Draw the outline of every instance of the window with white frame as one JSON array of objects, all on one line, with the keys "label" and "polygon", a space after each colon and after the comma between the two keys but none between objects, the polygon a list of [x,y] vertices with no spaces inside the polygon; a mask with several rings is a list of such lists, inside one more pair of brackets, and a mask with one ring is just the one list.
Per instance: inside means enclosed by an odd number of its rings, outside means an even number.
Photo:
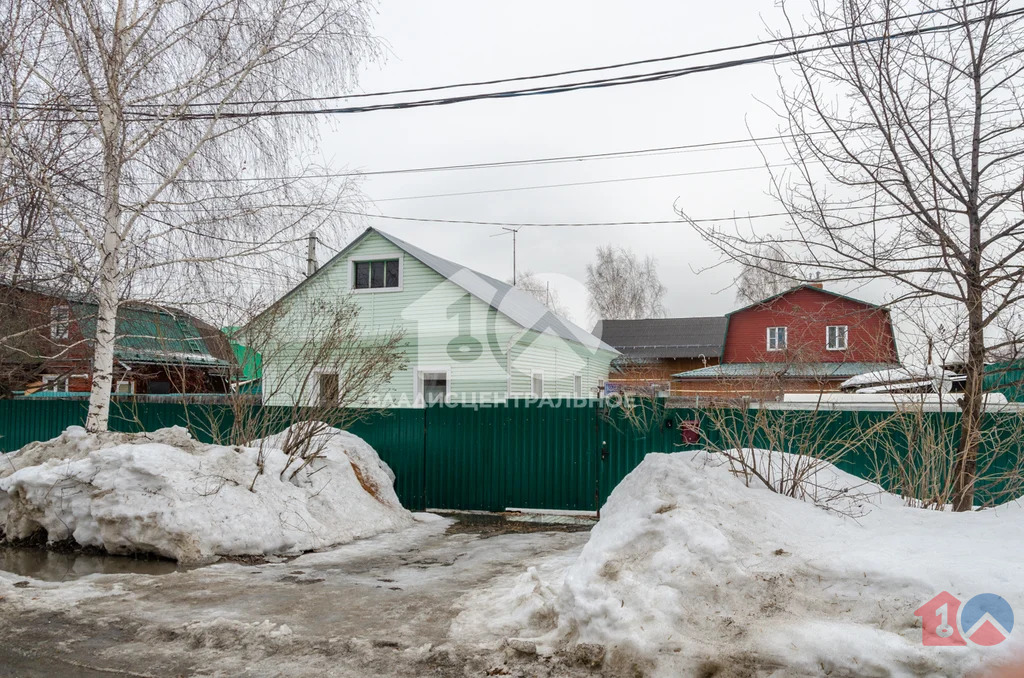
[{"label": "window with white frame", "polygon": [[848,347],[848,326],[827,326],[827,350],[836,351],[846,350]]},{"label": "window with white frame", "polygon": [[583,376],[578,374],[574,376],[574,395],[578,398],[582,397],[583,393]]},{"label": "window with white frame", "polygon": [[49,374],[47,375],[43,375],[42,379],[44,386],[44,390],[59,392],[68,392],[70,383],[67,376]]},{"label": "window with white frame", "polygon": [[767,351],[781,351],[786,349],[787,345],[787,327],[781,326],[767,328]]},{"label": "window with white frame", "polygon": [[131,380],[121,380],[117,382],[114,392],[118,394],[135,394],[135,383]]},{"label": "window with white frame", "polygon": [[419,397],[424,405],[446,403],[450,394],[450,372],[446,369],[425,368],[417,371],[417,388]]},{"label": "window with white frame", "polygon": [[64,305],[55,305],[50,308],[50,336],[52,340],[57,341],[68,340],[70,332],[70,310],[68,306]]},{"label": "window with white frame", "polygon": [[539,398],[543,397],[544,389],[544,376],[543,372],[533,372],[531,378],[531,385],[532,395]]},{"label": "window with white frame", "polygon": [[352,262],[353,270],[352,288],[356,290],[397,289],[401,287],[401,258],[396,258],[375,260],[357,260]]}]

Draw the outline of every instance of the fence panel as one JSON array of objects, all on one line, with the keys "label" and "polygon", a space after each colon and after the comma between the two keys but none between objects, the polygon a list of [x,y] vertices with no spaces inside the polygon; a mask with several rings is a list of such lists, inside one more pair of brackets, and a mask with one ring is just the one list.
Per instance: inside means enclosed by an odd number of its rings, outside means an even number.
[{"label": "fence panel", "polygon": [[425,450],[427,505],[433,509],[500,510],[510,507],[568,510],[596,510],[596,471],[597,453],[596,401],[555,400],[544,403],[517,401],[485,407],[431,407],[426,409],[426,429]]},{"label": "fence panel", "polygon": [[388,464],[396,475],[395,490],[403,506],[411,510],[422,510],[426,507],[424,493],[425,470],[424,461],[424,425],[425,409],[394,409],[373,414],[353,423],[348,430],[362,438],[375,448],[382,460]]},{"label": "fence panel", "polygon": [[[350,426],[350,430],[371,444],[396,473],[396,492],[408,508],[499,510],[510,507],[595,511],[616,485],[650,453],[735,445],[824,454],[831,449],[846,448],[837,465],[860,478],[873,479],[902,460],[920,459],[940,439],[947,450],[955,450],[959,420],[957,412],[913,416],[888,412],[835,412],[666,409],[663,402],[643,404],[633,409],[609,408],[596,401],[516,401],[488,407],[454,406],[391,410],[370,414]],[[229,405],[137,402],[119,398],[112,404],[110,428],[121,431],[150,431],[167,426],[186,426],[199,441],[227,443],[234,415]],[[988,471],[978,486],[978,503],[1009,499],[1024,493],[1020,445],[1024,437],[1024,417],[1017,414],[985,414],[980,467]],[[0,451],[12,451],[33,441],[53,438],[70,425],[83,425],[87,406],[85,400],[0,400]],[[289,408],[257,407],[254,415],[266,419],[268,432],[283,429],[296,413]]]},{"label": "fence panel", "polygon": [[55,400],[38,401],[12,400],[0,401],[0,452],[8,452],[16,450],[32,442],[50,439],[58,435],[70,425],[84,426],[87,408],[87,403],[82,400]]}]

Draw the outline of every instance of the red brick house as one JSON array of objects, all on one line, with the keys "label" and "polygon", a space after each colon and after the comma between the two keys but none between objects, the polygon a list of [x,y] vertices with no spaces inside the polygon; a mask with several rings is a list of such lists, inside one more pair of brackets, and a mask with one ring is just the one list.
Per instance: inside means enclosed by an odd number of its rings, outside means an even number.
[{"label": "red brick house", "polygon": [[818,285],[804,284],[727,314],[721,364],[674,375],[680,390],[695,393],[747,395],[776,394],[780,392],[803,392],[834,391],[846,379],[857,374],[898,366],[899,360],[890,314],[887,308],[825,290]]},{"label": "red brick house", "polygon": [[[96,322],[96,305],[88,297],[0,284],[0,397],[57,393],[87,393],[91,387],[93,346]],[[122,393],[157,394],[186,393],[227,393],[233,354],[226,337],[217,329],[179,310],[130,302],[119,309],[116,325],[114,391]]]}]

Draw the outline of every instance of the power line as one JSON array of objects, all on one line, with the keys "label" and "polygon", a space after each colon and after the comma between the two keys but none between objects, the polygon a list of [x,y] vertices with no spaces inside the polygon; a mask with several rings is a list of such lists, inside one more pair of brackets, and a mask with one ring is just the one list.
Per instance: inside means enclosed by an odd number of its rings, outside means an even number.
[{"label": "power line", "polygon": [[811,132],[804,134],[786,134],[744,138],[691,144],[616,151],[473,163],[377,170],[316,173],[312,174],[251,177],[233,177],[179,180],[178,183],[221,183],[275,181],[353,177],[469,170],[551,164],[573,163],[594,160],[613,159],[662,155],[706,150],[754,147],[760,145],[772,145],[776,142],[813,135],[829,134],[827,132]]},{"label": "power line", "polygon": [[[369,218],[402,221],[464,225],[475,225],[501,227],[593,227],[643,225],[685,225],[689,223],[714,223],[730,221],[740,221],[792,216],[791,212],[780,212],[745,214],[737,214],[725,217],[711,217],[658,220],[651,219],[589,222],[517,222],[415,217],[370,213],[348,210],[334,210],[338,213]],[[838,212],[868,210],[879,207],[898,207],[898,205],[853,205],[825,208],[825,212]],[[886,218],[897,218],[895,215]]]},{"label": "power line", "polygon": [[[662,220],[636,220],[593,222],[511,222],[412,217],[366,213],[354,211],[338,210],[340,213],[370,218],[429,223],[479,225],[501,227],[591,227],[614,226],[643,225],[685,225],[689,221],[680,219]],[[732,217],[695,219],[696,223],[749,219],[757,219],[782,216],[788,216],[787,212],[778,212],[750,215],[740,215]]]},{"label": "power line", "polygon": [[[414,88],[357,94],[287,98],[275,100],[271,103],[299,103],[380,97],[402,94],[414,94],[460,88],[528,81],[588,73],[598,72],[685,59],[795,41],[804,39],[821,37],[854,29],[875,26],[937,14],[941,11],[933,9],[838,28],[826,29],[809,33],[774,38],[674,55],[544,73]],[[262,100],[240,100],[224,102],[196,102],[189,106],[254,105],[269,103]],[[988,4],[991,0],[977,0],[959,6],[965,8]],[[147,104],[146,107],[159,107],[161,104]]]},{"label": "power line", "polygon": [[588,181],[513,187],[435,194],[396,197],[376,199],[372,202],[381,202],[463,196],[555,188],[604,184],[679,177],[716,174],[761,169],[771,169],[792,165],[793,163],[774,165],[757,165],[738,167],[643,176],[635,177],[621,177]]},{"label": "power line", "polygon": [[[314,109],[288,109],[235,112],[153,114],[131,109],[136,121],[149,119],[168,120],[200,120],[274,117],[331,114],[343,114],[405,109],[455,104],[471,101],[562,93],[588,89],[595,89],[658,81],[741,66],[782,60],[795,56],[857,45],[949,30],[983,21],[1016,17],[1024,14],[1024,7],[1013,10],[934,26],[926,26],[880,36],[820,45],[753,57],[684,68],[544,86],[440,98],[372,105]],[[95,113],[94,107],[80,106],[21,105],[5,101],[2,105],[19,109]],[[839,32],[937,12],[931,11],[829,30],[822,33]],[[775,44],[814,36],[808,33],[807,36],[791,36],[766,42]],[[211,104],[184,104],[162,105],[172,109],[186,109]],[[250,105],[290,103],[285,99],[252,101]],[[327,100],[351,98],[370,95],[341,95],[322,99]],[[428,90],[467,86],[462,84],[419,89]],[[396,91],[374,94],[378,96],[401,93]],[[529,79],[534,76],[510,79],[511,80]],[[724,52],[730,48],[718,48]],[[226,102],[217,102],[219,107]]]},{"label": "power line", "polygon": [[[187,113],[165,116],[133,113],[141,118],[193,120],[228,119],[242,119],[330,114],[347,114],[389,110],[398,110],[456,104],[472,101],[563,93],[591,89],[600,89],[618,86],[661,81],[696,74],[761,63],[768,63],[787,59],[791,57],[857,45],[949,30],[986,20],[1010,18],[1024,15],[1024,8],[964,21],[918,28],[882,36],[821,45],[754,57],[670,70],[547,86],[396,103],[316,109],[292,109],[239,112]],[[260,103],[278,104],[284,101],[269,101]]]}]

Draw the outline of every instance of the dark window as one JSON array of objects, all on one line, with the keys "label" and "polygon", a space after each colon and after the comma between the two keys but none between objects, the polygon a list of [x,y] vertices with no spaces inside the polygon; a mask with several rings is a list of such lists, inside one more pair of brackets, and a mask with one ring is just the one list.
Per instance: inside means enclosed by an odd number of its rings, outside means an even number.
[{"label": "dark window", "polygon": [[399,287],[399,260],[388,260],[386,263],[386,268],[385,287]]},{"label": "dark window", "polygon": [[339,397],[339,375],[336,373],[323,373],[319,375],[319,399],[321,405],[334,405],[338,403]]},{"label": "dark window", "polygon": [[366,289],[370,287],[370,262],[355,262],[355,289]]},{"label": "dark window", "polygon": [[385,281],[385,274],[386,262],[382,261],[372,262],[371,275],[371,288],[383,288]]},{"label": "dark window", "polygon": [[354,289],[362,289],[399,288],[399,277],[400,263],[398,259],[390,259],[388,260],[355,262],[355,272]]},{"label": "dark window", "polygon": [[425,404],[433,404],[444,403],[448,395],[448,378],[446,372],[421,372],[422,380],[422,391]]}]

